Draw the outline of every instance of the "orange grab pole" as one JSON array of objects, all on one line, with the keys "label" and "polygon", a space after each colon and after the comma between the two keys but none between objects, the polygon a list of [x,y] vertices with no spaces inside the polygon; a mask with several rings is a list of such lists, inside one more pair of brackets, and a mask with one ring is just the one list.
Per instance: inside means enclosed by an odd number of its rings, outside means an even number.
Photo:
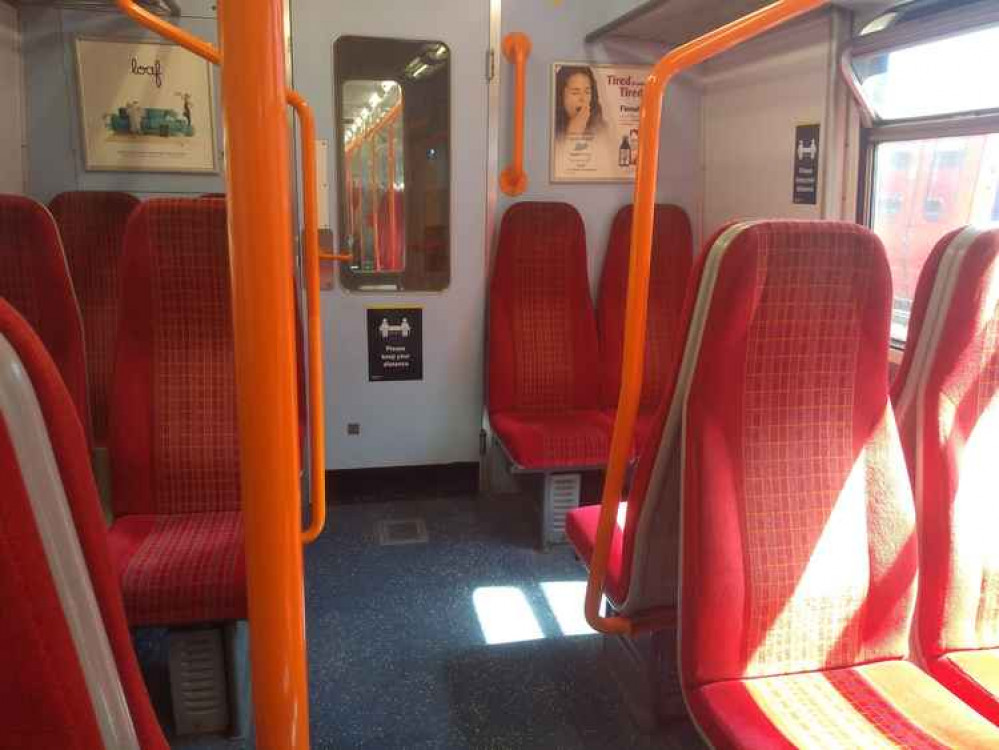
[{"label": "orange grab pole", "polygon": [[513,196],[522,194],[528,186],[528,178],[524,170],[524,131],[526,75],[526,62],[530,54],[532,45],[528,36],[521,32],[513,32],[506,35],[502,43],[503,54],[515,68],[513,162],[503,170],[500,176],[500,186],[505,194]]},{"label": "orange grab pole", "polygon": [[293,286],[287,282],[291,245],[289,154],[284,61],[283,10],[280,0],[247,0],[219,3],[219,27],[225,64],[222,68],[225,125],[229,149],[227,185],[232,266],[236,372],[247,573],[253,701],[258,747],[288,750],[308,750],[309,712],[305,645],[301,510],[299,503],[299,456]]},{"label": "orange grab pole", "polygon": [[324,394],[321,333],[318,208],[315,141],[316,132],[314,117],[311,109],[303,97],[293,90],[287,90],[287,100],[298,116],[302,132],[303,210],[305,227],[304,254],[308,330],[308,381],[310,403],[312,404],[310,429],[311,445],[311,512],[310,525],[303,533],[303,542],[310,543],[320,535],[326,522],[325,465],[325,434],[323,414]]},{"label": "orange grab pole", "polygon": [[[304,253],[306,275],[309,363],[309,387],[313,418],[310,425],[312,482],[311,487],[311,519],[309,528],[303,532],[304,543],[310,543],[318,537],[326,524],[325,465],[325,441],[324,424],[321,414],[324,402],[319,291],[319,265],[317,180],[315,157],[315,123],[311,109],[305,99],[295,90],[286,89],[286,100],[295,110],[302,128],[303,194],[303,208],[305,228]],[[175,26],[136,4],[133,0],[118,0],[118,7],[141,25],[157,33],[215,64],[221,64],[221,55],[218,48]],[[344,254],[324,254],[323,259],[342,261],[349,261],[352,256]]]},{"label": "orange grab pole", "polygon": [[828,0],[781,0],[704,35],[671,51],[655,65],[645,84],[640,111],[639,146],[627,291],[622,381],[602,496],[602,504],[587,585],[585,604],[586,619],[593,628],[604,633],[630,634],[641,628],[642,623],[626,616],[602,617],[599,610],[606,578],[609,553],[628,464],[630,460],[643,376],[648,294],[660,128],[664,93],[669,82],[677,73],[717,55],[790,19],[824,4]]}]

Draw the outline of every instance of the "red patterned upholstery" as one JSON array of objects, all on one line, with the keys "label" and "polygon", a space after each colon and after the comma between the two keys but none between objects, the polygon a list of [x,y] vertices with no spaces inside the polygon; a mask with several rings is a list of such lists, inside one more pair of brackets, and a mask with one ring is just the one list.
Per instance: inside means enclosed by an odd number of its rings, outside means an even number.
[{"label": "red patterned upholstery", "polygon": [[18,310],[38,334],[58,367],[89,436],[90,427],[83,331],[80,314],[58,231],[52,217],[44,206],[26,197],[0,194],[0,295]]},{"label": "red patterned upholstery", "polygon": [[133,195],[119,192],[78,191],[62,193],[51,201],[49,208],[58,225],[81,314],[86,343],[86,360],[94,438],[96,444],[103,445],[106,440],[108,413],[108,393],[110,386],[119,292],[118,271],[125,227],[128,217],[139,202]]},{"label": "red patterned upholstery", "polygon": [[[680,206],[661,204],[656,206],[653,234],[643,386],[640,407],[642,414],[650,415],[665,395],[678,349],[682,308],[693,257],[693,243],[690,222],[685,211]],[[601,277],[597,309],[598,328],[600,337],[603,406],[615,411],[619,398],[632,220],[632,206],[626,205],[619,210],[613,222]]]},{"label": "red patterned upholstery", "polygon": [[115,522],[110,530],[132,624],[165,624],[246,616],[242,526],[239,520],[239,462],[236,421],[232,323],[225,204],[221,199],[151,199],[135,210],[127,226],[121,273],[122,292],[109,432]]},{"label": "red patterned upholstery", "polygon": [[490,287],[488,401],[490,420],[512,459],[523,468],[539,470],[606,464],[610,435],[610,422],[599,410],[599,376],[596,325],[587,276],[585,232],[580,214],[568,204],[522,202],[509,208],[503,218],[494,270]]},{"label": "red patterned upholstery", "polygon": [[693,719],[714,747],[848,746],[981,747],[999,743],[999,732],[904,660],[907,651],[918,564],[914,509],[888,395],[887,366],[891,282],[882,244],[872,233],[855,225],[826,222],[758,222],[730,226],[710,246],[699,275],[694,318],[704,322],[689,338],[672,403],[682,415],[680,614],[681,683]]},{"label": "red patterned upholstery", "polygon": [[118,570],[124,571],[122,585],[130,621],[134,625],[170,623],[175,624],[241,619],[246,616],[245,573],[242,514],[229,511],[154,516],[144,515],[125,516],[116,521],[111,539],[112,558]]},{"label": "red patterned upholstery", "polygon": [[[0,612],[0,639],[6,645],[0,651],[0,746],[22,750],[59,748],[84,749],[103,747],[93,706],[43,547],[21,469],[11,443],[10,424],[0,408],[0,479],[5,489],[0,502]],[[106,537],[84,432],[67,390],[45,347],[11,306],[0,299],[0,337],[11,345],[26,371],[41,410],[68,507],[140,747],[159,750],[168,748],[155,717],[132,649],[120,593],[108,555]]]},{"label": "red patterned upholstery", "polygon": [[995,530],[999,527],[999,505],[994,494],[999,472],[996,468],[996,448],[999,438],[996,404],[999,397],[999,230],[985,231],[970,227],[950,233],[936,245],[918,283],[907,348],[893,393],[916,494],[921,543],[920,590],[917,637],[921,657],[934,676],[987,718],[999,725],[999,546]]}]

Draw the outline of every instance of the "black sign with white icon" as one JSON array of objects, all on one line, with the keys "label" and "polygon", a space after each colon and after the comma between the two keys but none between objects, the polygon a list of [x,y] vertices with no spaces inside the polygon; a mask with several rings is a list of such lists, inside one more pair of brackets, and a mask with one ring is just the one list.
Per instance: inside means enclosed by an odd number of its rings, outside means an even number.
[{"label": "black sign with white icon", "polygon": [[817,124],[797,126],[796,133],[794,167],[793,204],[812,205],[817,205],[819,165],[819,148],[820,126]]},{"label": "black sign with white icon", "polygon": [[402,308],[367,308],[367,322],[369,381],[406,381],[423,379],[422,342],[422,309],[414,307]]}]

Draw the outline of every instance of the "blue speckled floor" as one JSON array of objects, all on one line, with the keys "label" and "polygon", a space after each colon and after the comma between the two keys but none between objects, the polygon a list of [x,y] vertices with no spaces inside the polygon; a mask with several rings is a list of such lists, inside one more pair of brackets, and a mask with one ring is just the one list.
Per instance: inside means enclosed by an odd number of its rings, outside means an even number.
[{"label": "blue speckled floor", "polygon": [[[584,581],[585,573],[567,546],[543,552],[536,549],[537,511],[520,499],[437,498],[342,506],[331,512],[329,530],[306,551],[306,592],[310,674],[312,747],[323,750],[513,749],[528,748],[671,748],[699,746],[693,729],[685,724],[660,737],[648,737],[631,724],[613,681],[600,659],[600,639],[595,635],[564,637],[539,585],[546,581]],[[487,646],[473,606],[473,591],[482,586],[516,586],[524,593],[544,634],[544,639]],[[430,541],[422,545],[379,546],[376,523],[385,518],[424,518]],[[140,652],[158,703],[164,703],[162,645],[153,634],[140,641]],[[252,747],[252,742],[206,739],[174,743],[175,749],[206,750]]]}]

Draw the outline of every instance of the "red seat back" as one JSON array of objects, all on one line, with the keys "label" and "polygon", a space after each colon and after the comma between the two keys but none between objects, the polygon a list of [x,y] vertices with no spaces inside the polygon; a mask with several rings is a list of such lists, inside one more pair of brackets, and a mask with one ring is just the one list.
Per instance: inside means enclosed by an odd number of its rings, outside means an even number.
[{"label": "red seat back", "polygon": [[26,197],[0,194],[0,293],[28,322],[38,334],[59,369],[89,436],[90,418],[87,397],[87,382],[83,332],[79,310],[56,223],[44,206]]},{"label": "red seat back", "polygon": [[580,214],[569,204],[523,202],[511,206],[503,217],[490,289],[489,312],[488,406],[491,413],[510,411],[556,413],[579,409],[593,409],[599,407],[597,335],[587,273],[585,230]]},{"label": "red seat back", "polygon": [[986,231],[968,227],[946,235],[933,249],[918,282],[904,359],[893,390],[920,516],[920,600],[917,636],[923,656],[930,660],[955,650],[999,648],[999,503],[994,495],[999,473],[996,467],[999,420],[999,230]]},{"label": "red seat back", "polygon": [[[692,262],[693,244],[690,222],[685,211],[679,206],[659,204],[655,210],[648,304],[648,311],[643,384],[640,407],[644,411],[653,411],[663,397],[678,350],[680,321],[687,282]],[[602,396],[604,407],[616,408],[619,398],[624,341],[624,328],[632,223],[632,205],[626,205],[619,210],[613,222],[601,277],[597,309],[602,375]]]},{"label": "red seat back", "polygon": [[108,555],[106,536],[89,459],[87,442],[69,394],[44,346],[13,308],[0,299],[0,481],[5,489],[0,498],[0,522],[4,542],[0,547],[0,639],[5,645],[0,651],[0,746],[20,749],[140,747],[166,750],[167,746],[158,725],[132,649],[121,598]]},{"label": "red seat back", "polygon": [[718,680],[809,671],[898,657],[905,655],[918,566],[913,507],[886,385],[892,284],[882,244],[872,233],[856,225],[828,222],[748,222],[729,226],[709,247],[696,272],[692,321],[665,431],[677,433],[682,450],[682,486],[680,598],[681,678],[687,688]]},{"label": "red seat back", "polygon": [[86,363],[95,443],[105,444],[107,431],[108,393],[110,386],[118,303],[118,269],[127,219],[139,202],[133,195],[119,192],[78,191],[61,193],[50,202],[49,208],[58,225],[79,307],[86,339]]},{"label": "red seat back", "polygon": [[233,331],[225,202],[217,198],[151,199],[137,208],[128,222],[121,271],[121,299],[111,398],[109,441],[115,514],[169,514],[239,509],[240,492],[233,353]]}]

